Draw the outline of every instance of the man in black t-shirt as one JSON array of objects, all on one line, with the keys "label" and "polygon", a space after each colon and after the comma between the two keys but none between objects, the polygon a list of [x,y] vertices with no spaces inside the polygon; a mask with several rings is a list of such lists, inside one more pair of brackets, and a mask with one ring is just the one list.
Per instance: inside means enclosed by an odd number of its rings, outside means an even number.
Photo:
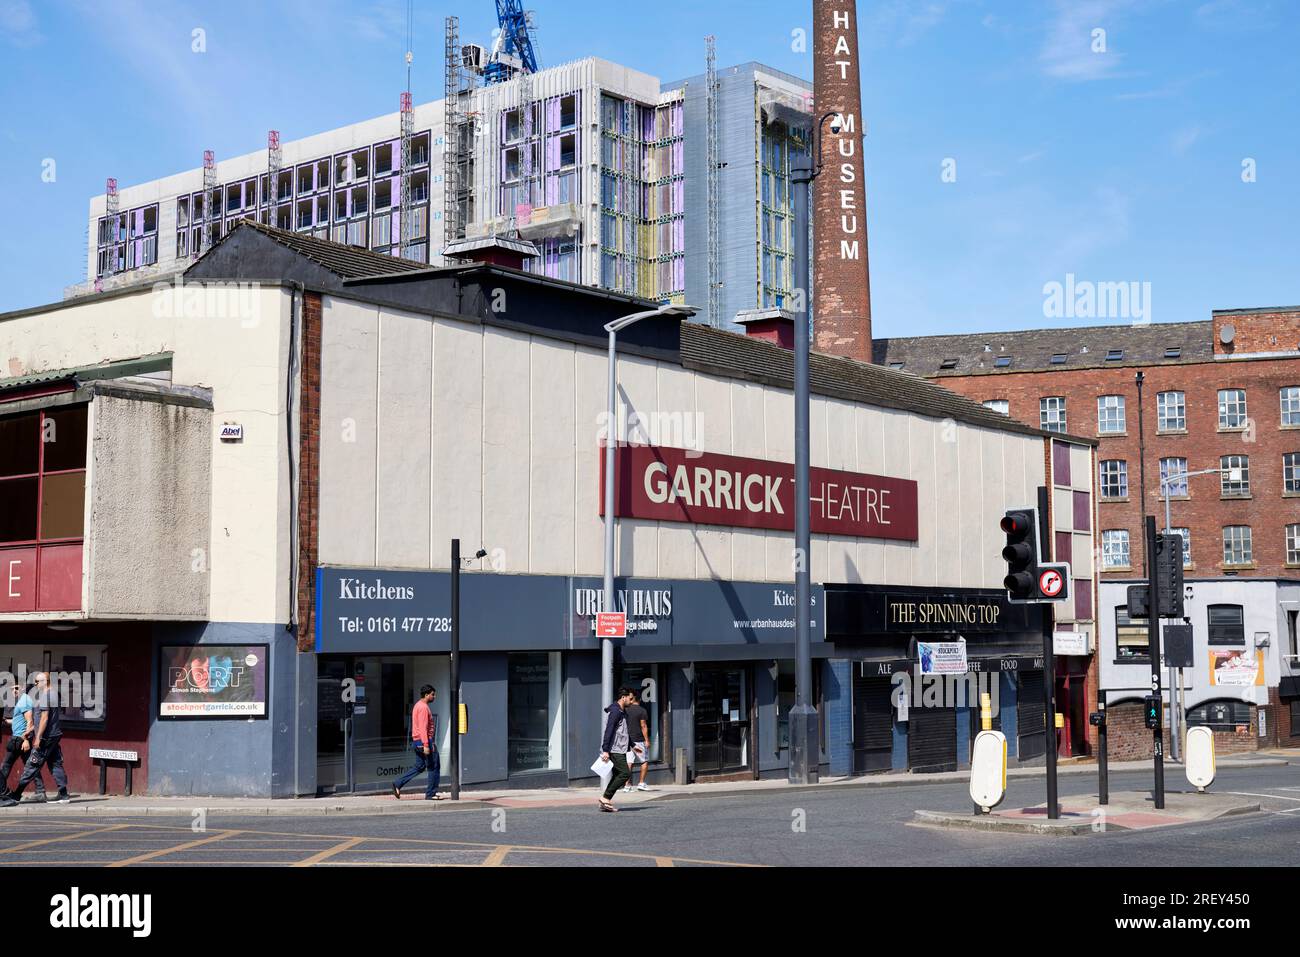
[{"label": "man in black t-shirt", "polygon": [[0,808],[17,805],[27,784],[38,775],[43,765],[47,766],[58,788],[57,803],[69,803],[70,799],[67,790],[67,776],[64,769],[61,748],[62,729],[61,724],[62,710],[57,691],[51,689],[49,675],[45,672],[38,672],[34,677],[33,701],[35,706],[31,718],[35,728],[30,753],[16,787],[9,797],[0,800]]},{"label": "man in black t-shirt", "polygon": [[[639,695],[634,693],[632,702],[625,710],[630,744],[632,751],[629,757],[640,762],[640,780],[635,790],[648,791],[652,790],[645,782],[647,773],[650,748],[648,718],[648,713],[641,703]],[[630,778],[623,791],[630,792],[634,790]]]}]

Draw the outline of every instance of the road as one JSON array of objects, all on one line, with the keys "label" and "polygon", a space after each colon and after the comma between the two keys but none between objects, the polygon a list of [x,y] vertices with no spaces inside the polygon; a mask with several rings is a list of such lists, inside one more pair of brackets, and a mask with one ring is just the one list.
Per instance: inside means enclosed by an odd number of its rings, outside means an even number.
[{"label": "road", "polygon": [[[441,807],[428,813],[357,816],[331,815],[209,816],[198,831],[190,817],[60,817],[56,807],[47,815],[0,818],[0,864],[98,865],[154,867],[268,865],[339,867],[363,865],[431,865],[710,866],[733,865],[981,866],[1300,865],[1300,766],[1222,769],[1213,791],[1249,795],[1263,807],[1260,813],[1152,831],[1114,831],[1065,838],[919,827],[910,823],[914,809],[968,811],[970,806],[964,783],[915,785],[880,788],[842,787],[792,793],[760,791],[744,795],[704,798],[688,797],[624,804],[619,814],[599,814],[594,801],[545,807]],[[1031,805],[1045,801],[1043,778],[1011,778],[1006,805]],[[1096,793],[1094,775],[1067,775],[1060,778],[1061,797]],[[1148,789],[1150,773],[1112,774],[1111,791]],[[1169,780],[1174,788],[1186,788],[1180,777]]]}]

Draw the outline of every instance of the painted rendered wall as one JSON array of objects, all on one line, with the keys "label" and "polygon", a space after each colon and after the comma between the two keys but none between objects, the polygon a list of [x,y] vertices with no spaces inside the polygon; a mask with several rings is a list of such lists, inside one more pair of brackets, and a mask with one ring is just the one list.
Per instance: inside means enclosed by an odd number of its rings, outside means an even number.
[{"label": "painted rendered wall", "polygon": [[[1244,700],[1260,705],[1268,704],[1268,689],[1279,683],[1279,645],[1285,643],[1285,632],[1279,633],[1279,586],[1273,581],[1191,581],[1192,597],[1184,601],[1184,615],[1192,620],[1194,641],[1193,652],[1195,667],[1183,671],[1185,702],[1189,709],[1205,701],[1220,699]],[[1208,608],[1210,604],[1239,604],[1243,606],[1246,651],[1254,653],[1254,634],[1262,631],[1270,634],[1270,646],[1263,649],[1265,666],[1265,685],[1260,687],[1211,686],[1209,677]],[[1102,581],[1100,591],[1098,658],[1102,688],[1111,691],[1110,700],[1141,697],[1150,685],[1150,664],[1116,664],[1115,607],[1125,605],[1128,582]],[[1161,680],[1166,696],[1169,682],[1167,669],[1162,666]],[[1229,651],[1232,647],[1215,645],[1213,651]]]},{"label": "painted rendered wall", "polygon": [[[290,291],[277,286],[236,290],[210,290],[210,306],[186,307],[184,298],[157,295],[149,288],[106,298],[68,302],[40,312],[20,313],[0,320],[0,365],[8,375],[24,375],[173,352],[172,383],[212,389],[214,426],[207,435],[211,457],[210,619],[217,621],[287,621],[289,612],[288,487],[284,409]],[[245,438],[240,443],[219,443],[216,425],[229,420],[245,425]]]},{"label": "painted rendered wall", "polygon": [[[217,624],[156,624],[153,629],[153,668],[156,674],[148,700],[150,717],[148,793],[163,796],[209,796],[288,797],[295,793],[294,741],[314,757],[314,733],[306,735],[296,726],[303,718],[295,688],[298,660],[295,642],[282,625],[226,622]],[[158,646],[180,644],[251,644],[264,643],[270,646],[268,717],[261,719],[220,719],[166,720],[158,718]]]},{"label": "painted rendered wall", "polygon": [[[600,575],[602,568],[602,524],[598,512],[598,454],[605,399],[606,355],[601,351],[528,334],[417,315],[326,296],[323,309],[320,531],[320,561],[324,564],[446,569],[450,537],[459,536],[466,551],[480,544],[491,552],[482,569],[513,573]],[[1029,501],[1043,478],[1042,440],[815,396],[811,408],[812,465],[913,478],[919,483],[919,543],[814,536],[811,575],[818,581],[889,581],[902,585],[997,587],[1005,571],[997,522],[1006,507]],[[657,443],[789,462],[794,459],[791,394],[771,387],[696,373],[671,363],[621,355],[618,370],[620,392],[637,415],[671,414]],[[648,577],[789,581],[793,534],[626,519],[618,524],[618,573]]]},{"label": "painted rendered wall", "polygon": [[150,400],[131,400],[99,394],[92,403],[90,455],[92,459],[86,546],[88,616],[132,617],[144,619],[170,617],[207,618],[208,609],[208,566],[211,477],[211,411]]}]

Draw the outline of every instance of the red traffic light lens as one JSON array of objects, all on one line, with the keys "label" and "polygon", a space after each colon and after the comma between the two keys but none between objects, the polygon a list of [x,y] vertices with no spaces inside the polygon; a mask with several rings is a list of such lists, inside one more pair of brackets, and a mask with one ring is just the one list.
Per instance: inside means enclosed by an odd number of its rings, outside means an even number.
[{"label": "red traffic light lens", "polygon": [[1023,535],[1029,532],[1031,525],[1031,520],[1029,515],[1023,512],[1009,512],[1000,520],[1000,527],[1003,532],[1009,535]]}]

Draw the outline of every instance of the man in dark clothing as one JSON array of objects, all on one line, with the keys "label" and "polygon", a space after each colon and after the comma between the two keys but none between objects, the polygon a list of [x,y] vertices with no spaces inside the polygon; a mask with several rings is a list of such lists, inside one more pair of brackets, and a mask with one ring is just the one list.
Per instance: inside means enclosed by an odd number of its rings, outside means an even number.
[{"label": "man in dark clothing", "polygon": [[[645,783],[648,767],[650,742],[649,738],[648,713],[640,702],[639,696],[633,693],[632,700],[625,711],[633,759],[640,762],[640,780],[636,790],[649,791],[652,789]],[[634,790],[630,778],[624,788],[628,794]]]},{"label": "man in dark clothing", "polygon": [[601,746],[601,759],[613,763],[613,770],[599,805],[603,811],[616,811],[612,798],[630,777],[626,754],[630,747],[628,726],[624,710],[633,699],[633,692],[625,687],[619,690],[616,701],[605,709],[608,715]]},{"label": "man in dark clothing", "polygon": [[35,687],[33,697],[35,707],[32,714],[32,719],[35,726],[30,754],[14,791],[0,801],[0,807],[8,807],[17,805],[27,784],[40,773],[42,765],[47,765],[58,788],[57,803],[69,804],[70,800],[67,790],[67,777],[64,769],[61,748],[62,729],[61,724],[62,712],[56,691],[51,689],[48,673],[38,672],[34,677]]}]

